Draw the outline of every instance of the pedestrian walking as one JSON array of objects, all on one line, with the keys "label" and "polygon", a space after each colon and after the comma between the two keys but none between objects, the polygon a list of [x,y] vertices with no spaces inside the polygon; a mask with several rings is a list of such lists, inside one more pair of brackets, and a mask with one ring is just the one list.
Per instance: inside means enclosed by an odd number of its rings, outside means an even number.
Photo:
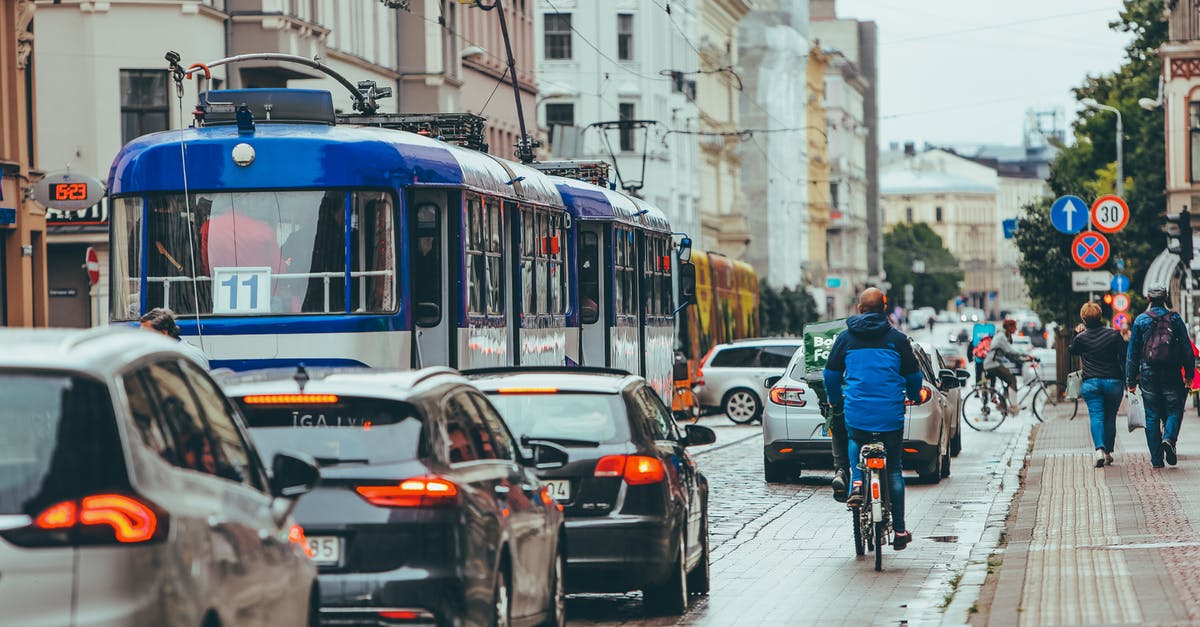
[{"label": "pedestrian walking", "polygon": [[179,342],[181,351],[198,364],[208,370],[210,366],[208,358],[201,349],[182,340],[178,326],[173,311],[167,308],[153,308],[140,318],[140,328],[160,333],[174,339]]},{"label": "pedestrian walking", "polygon": [[1136,318],[1132,327],[1127,354],[1125,375],[1128,391],[1133,392],[1140,388],[1146,415],[1145,434],[1153,468],[1162,468],[1165,462],[1171,465],[1177,464],[1177,447],[1188,382],[1192,381],[1195,375],[1195,361],[1187,341],[1187,329],[1181,317],[1170,309],[1169,295],[1165,286],[1156,285],[1149,288],[1145,294],[1150,303],[1147,310]]},{"label": "pedestrian walking", "polygon": [[823,376],[828,401],[834,411],[842,410],[849,438],[847,447],[852,481],[848,503],[855,507],[863,502],[862,472],[857,465],[862,444],[872,441],[877,433],[884,445],[890,490],[893,527],[896,531],[893,542],[894,550],[903,550],[913,538],[905,526],[904,492],[905,484],[902,473],[902,456],[906,398],[916,401],[922,388],[922,376],[909,338],[900,331],[890,326],[885,312],[887,299],[878,288],[869,288],[860,295],[858,307],[859,314],[848,318],[846,331],[838,335],[830,352]]},{"label": "pedestrian walking", "polygon": [[1102,313],[1101,307],[1092,301],[1083,305],[1080,310],[1081,325],[1076,329],[1077,334],[1069,346],[1070,354],[1080,356],[1083,362],[1081,395],[1088,409],[1093,447],[1095,451],[1095,467],[1102,467],[1106,464],[1112,465],[1116,433],[1116,416],[1123,394],[1124,369],[1127,352],[1127,343],[1121,332],[1104,325],[1101,319]]}]

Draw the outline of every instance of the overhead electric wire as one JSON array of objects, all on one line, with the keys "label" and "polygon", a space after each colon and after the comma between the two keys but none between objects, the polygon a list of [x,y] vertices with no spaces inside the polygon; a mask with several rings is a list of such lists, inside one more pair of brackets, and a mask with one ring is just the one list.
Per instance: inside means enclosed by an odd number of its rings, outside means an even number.
[{"label": "overhead electric wire", "polygon": [[1047,21],[1060,18],[1102,12],[1112,12],[1110,8],[1094,9],[1030,18],[1009,22],[985,25],[961,30],[932,33],[882,42],[882,45],[889,45],[898,44],[969,33]]},{"label": "overhead electric wire", "polygon": [[[573,22],[570,26],[570,30],[599,55],[623,71],[648,80],[661,81],[670,80],[640,73],[610,57],[575,28]],[[554,14],[559,15],[566,14],[571,16],[571,12],[564,13],[550,0],[542,0],[554,10]]]}]

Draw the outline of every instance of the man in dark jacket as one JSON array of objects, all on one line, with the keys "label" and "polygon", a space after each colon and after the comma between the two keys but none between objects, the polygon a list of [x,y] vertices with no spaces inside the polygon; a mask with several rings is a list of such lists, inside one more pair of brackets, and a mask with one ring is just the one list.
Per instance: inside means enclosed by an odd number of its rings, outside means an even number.
[{"label": "man in dark jacket", "polygon": [[890,326],[885,315],[886,299],[880,290],[871,287],[861,294],[858,309],[860,313],[847,320],[848,330],[839,335],[834,343],[824,371],[824,381],[829,403],[843,409],[849,438],[848,447],[852,477],[850,505],[862,504],[862,476],[857,464],[862,444],[877,440],[882,442],[886,449],[891,498],[892,520],[895,531],[894,548],[901,551],[913,538],[904,525],[904,482],[901,462],[906,398],[918,400],[922,384],[922,378],[909,337]]},{"label": "man in dark jacket", "polygon": [[[1146,312],[1138,315],[1132,326],[1125,368],[1126,386],[1131,393],[1140,386],[1144,405],[1146,422],[1145,433],[1153,468],[1163,468],[1164,462],[1174,465],[1178,462],[1176,450],[1188,382],[1193,380],[1195,372],[1195,361],[1189,345],[1186,326],[1178,314],[1169,310],[1170,302],[1166,286],[1157,285],[1147,290],[1146,296],[1150,303]],[[1168,334],[1170,342],[1162,349],[1157,347]],[[1164,324],[1160,331],[1155,329]]]}]

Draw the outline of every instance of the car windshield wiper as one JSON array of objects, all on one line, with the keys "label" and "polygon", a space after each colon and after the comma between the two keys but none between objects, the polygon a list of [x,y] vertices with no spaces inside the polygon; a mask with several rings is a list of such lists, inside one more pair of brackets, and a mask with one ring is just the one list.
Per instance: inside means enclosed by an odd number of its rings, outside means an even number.
[{"label": "car windshield wiper", "polygon": [[591,447],[593,448],[601,446],[599,441],[570,438],[538,436],[528,436],[521,436],[521,441],[522,445],[528,447],[532,442],[541,441],[549,442],[566,446],[585,447]]},{"label": "car windshield wiper", "polygon": [[349,458],[327,457],[313,457],[319,466],[329,466],[345,464],[368,464],[370,460],[363,458]]}]

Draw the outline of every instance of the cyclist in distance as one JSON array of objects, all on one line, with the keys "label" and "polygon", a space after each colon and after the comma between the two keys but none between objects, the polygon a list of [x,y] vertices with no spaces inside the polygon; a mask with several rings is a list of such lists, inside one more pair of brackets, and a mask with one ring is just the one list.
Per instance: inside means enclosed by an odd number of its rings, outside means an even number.
[{"label": "cyclist in distance", "polygon": [[988,377],[995,376],[1006,382],[1008,391],[1008,404],[1010,414],[1014,415],[1018,412],[1017,387],[1016,375],[1006,367],[1006,359],[1015,364],[1030,360],[1031,357],[1014,349],[1012,342],[1012,337],[1017,327],[1016,321],[1012,319],[1005,319],[1002,324],[1002,332],[998,333],[993,337],[990,348],[984,361],[983,367]]},{"label": "cyclist in distance", "polygon": [[909,337],[889,325],[885,314],[886,298],[878,288],[869,288],[860,295],[858,314],[847,319],[847,332],[839,334],[833,345],[823,375],[828,401],[833,407],[843,407],[847,430],[852,484],[848,504],[854,506],[863,503],[862,473],[857,464],[862,444],[878,440],[884,444],[889,478],[895,550],[903,550],[913,537],[904,525],[904,483],[901,460],[906,397],[915,401],[919,398],[923,380]]}]

